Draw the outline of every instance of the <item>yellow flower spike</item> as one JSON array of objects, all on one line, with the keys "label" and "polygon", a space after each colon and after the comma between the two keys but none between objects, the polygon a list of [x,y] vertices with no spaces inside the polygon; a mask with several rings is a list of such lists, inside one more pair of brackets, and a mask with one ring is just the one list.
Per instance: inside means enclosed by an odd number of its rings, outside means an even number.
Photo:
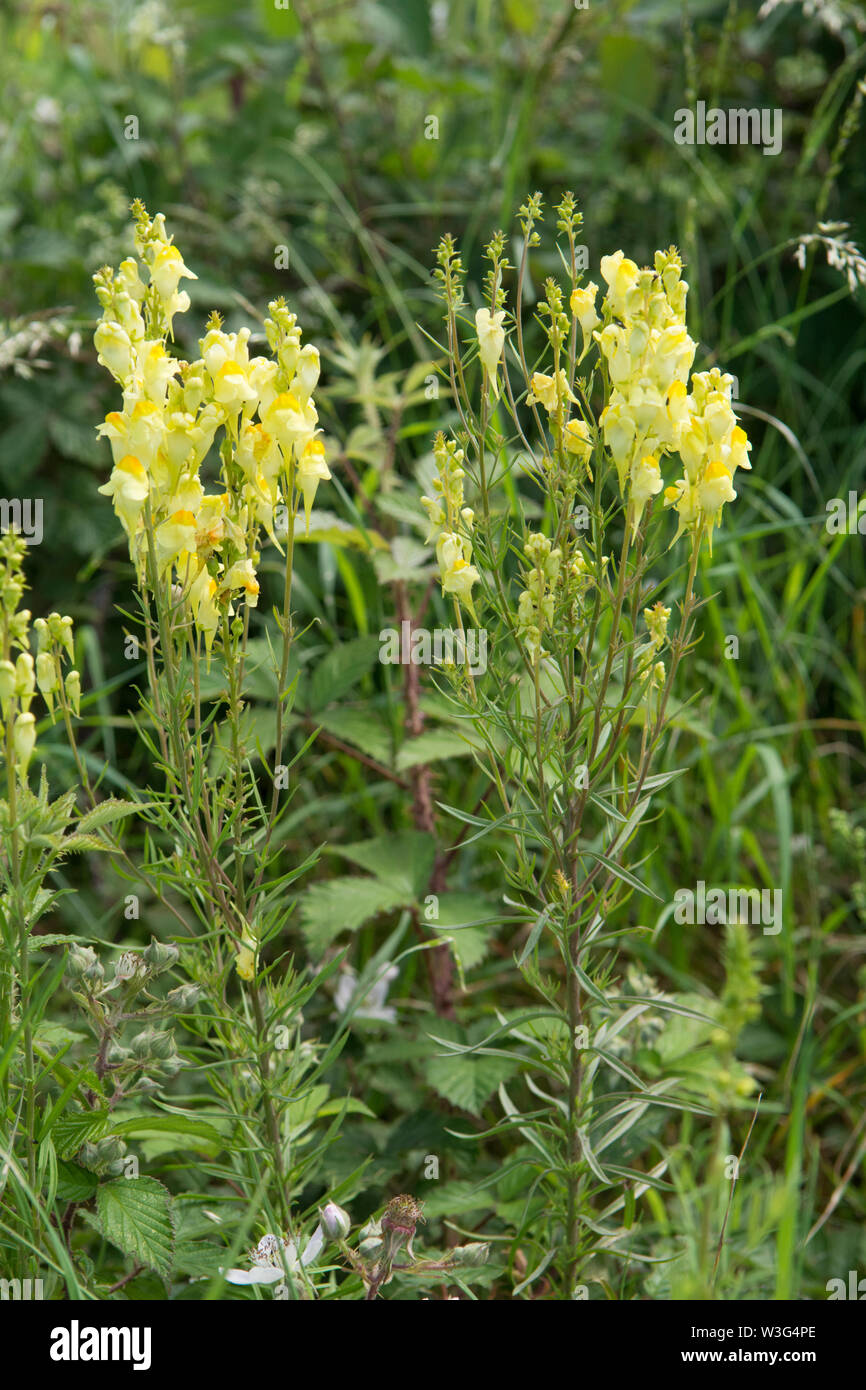
[{"label": "yellow flower spike", "polygon": [[310,439],[304,447],[298,466],[296,478],[297,484],[303,495],[306,524],[306,532],[308,536],[311,512],[317,489],[320,481],[327,481],[332,477],[325,461],[325,449],[320,439]]}]

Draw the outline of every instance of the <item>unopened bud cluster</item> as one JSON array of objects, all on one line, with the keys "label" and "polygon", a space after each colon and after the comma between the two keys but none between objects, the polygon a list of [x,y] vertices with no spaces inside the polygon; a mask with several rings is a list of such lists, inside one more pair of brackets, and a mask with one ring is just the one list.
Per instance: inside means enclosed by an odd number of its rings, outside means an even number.
[{"label": "unopened bud cluster", "polygon": [[111,973],[107,973],[94,948],[76,942],[67,952],[66,980],[99,1042],[98,1071],[112,1078],[116,1095],[146,1094],[161,1090],[159,1078],[170,1078],[182,1067],[172,1030],[164,1023],[181,1014],[191,1013],[201,996],[200,987],[190,983],[170,990],[161,998],[152,993],[152,983],[176,964],[180,953],[175,945],[154,940],[143,951],[123,950],[116,958]]},{"label": "unopened bud cluster", "polygon": [[450,595],[476,619],[471,590],[479,579],[479,571],[471,564],[472,554],[471,532],[474,524],[474,512],[464,505],[464,452],[440,433],[435,439],[434,450],[437,472],[432,486],[437,497],[422,496],[421,503],[430,521],[426,543],[435,542],[443,594]]},{"label": "unopened bud cluster", "polygon": [[0,703],[0,737],[6,741],[7,755],[15,763],[21,780],[25,779],[36,741],[36,717],[31,707],[38,692],[49,714],[54,717],[56,701],[67,712],[78,715],[80,708],[80,675],[76,669],[63,670],[64,663],[74,661],[72,618],[57,613],[31,621],[31,611],[18,606],[26,588],[22,567],[27,544],[13,530],[0,537]]}]

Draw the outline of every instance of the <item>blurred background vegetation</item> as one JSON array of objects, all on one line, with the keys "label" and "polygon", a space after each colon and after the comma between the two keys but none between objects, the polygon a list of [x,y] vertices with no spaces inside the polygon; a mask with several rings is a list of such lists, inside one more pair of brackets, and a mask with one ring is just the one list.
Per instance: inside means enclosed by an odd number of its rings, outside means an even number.
[{"label": "blurred background vegetation", "polygon": [[[437,805],[476,806],[485,788],[432,685],[421,692],[426,744],[411,747],[401,672],[377,664],[378,630],[426,598],[428,625],[448,626],[419,543],[416,475],[425,468],[433,431],[453,423],[448,401],[423,389],[437,357],[431,249],[446,230],[456,234],[479,303],[483,244],[534,188],[550,203],[571,187],[581,200],[590,277],[617,246],[644,265],[657,247],[680,246],[690,284],[690,331],[701,343],[697,365],[733,371],[754,464],[701,572],[703,638],[693,667],[693,702],[668,757],[689,772],[665,791],[665,816],[644,835],[645,876],[665,902],[694,882],[783,889],[784,931],[750,936],[744,961],[718,927],[688,928],[634,899],[621,916],[629,968],[681,999],[744,995],[761,979],[760,1016],[744,1019],[735,1059],[764,1095],[728,1228],[729,1297],[823,1297],[827,1279],[866,1269],[866,984],[863,819],[866,646],[863,538],[826,531],[827,501],[862,490],[866,453],[866,227],[866,15],[849,0],[729,0],[593,0],[582,10],[567,0],[295,0],[284,10],[269,0],[7,1],[0,16],[0,487],[4,496],[44,499],[45,542],[31,551],[32,611],[60,606],[75,619],[87,692],[88,757],[136,784],[149,777],[128,719],[136,700],[117,605],[128,606],[131,568],[113,512],[96,494],[110,461],[93,428],[117,402],[92,348],[94,270],[130,253],[129,201],[162,211],[197,279],[177,351],[192,356],[209,310],[219,308],[229,329],[261,319],[268,299],[283,293],[323,355],[323,413],[335,482],[321,491],[318,539],[298,559],[298,615],[308,623],[296,738],[322,727],[285,831],[287,853],[304,857],[313,843],[341,848],[401,830],[409,880],[395,882],[395,864],[372,872],[393,887],[391,913],[349,916],[351,864],[326,851],[298,910],[295,948],[320,953],[349,940],[359,969],[395,930],[410,931],[432,882],[458,917],[486,923],[462,937],[465,977],[443,987],[434,1032],[483,1037],[493,1010],[525,1009],[492,837],[447,854],[461,827]],[[499,1114],[496,1087],[511,1071],[500,1059],[453,1065],[435,1056],[423,967],[411,963],[391,989],[402,1026],[365,1023],[339,1065],[375,1116],[353,1121],[327,1159],[336,1180],[372,1154],[357,1208],[404,1189],[427,1198],[427,1218],[490,1233],[526,1218],[518,1178],[497,1180],[497,1143],[461,1144],[449,1131],[485,1128]],[[690,1238],[709,1142],[689,1119],[648,1124],[643,1141],[677,1147],[677,1199],[653,1206],[661,1264],[642,1287],[655,1298],[690,1294]],[[673,112],[696,102],[783,110],[783,150],[676,145]],[[88,864],[51,926],[126,940],[118,880]],[[722,1060],[685,1022],[662,1050],[646,1037],[641,1063],[713,1095]],[[422,764],[436,804],[433,835],[411,813]],[[731,1152],[740,1152],[755,1095],[727,1108]],[[72,776],[59,738],[43,731],[53,785]],[[535,287],[557,267],[548,248],[530,262]],[[419,1179],[429,1153],[444,1156],[438,1185]],[[141,935],[171,927],[151,905]]]}]

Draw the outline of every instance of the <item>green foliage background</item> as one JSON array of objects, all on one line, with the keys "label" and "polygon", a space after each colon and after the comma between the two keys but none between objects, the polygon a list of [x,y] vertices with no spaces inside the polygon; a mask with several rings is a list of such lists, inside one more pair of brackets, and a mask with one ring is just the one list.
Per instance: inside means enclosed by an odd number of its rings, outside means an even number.
[{"label": "green foliage background", "polygon": [[[416,479],[436,430],[450,424],[448,401],[425,398],[438,315],[430,276],[431,249],[445,230],[457,236],[477,295],[483,244],[532,188],[554,201],[569,187],[580,197],[591,272],[617,246],[642,265],[672,242],[684,253],[699,363],[736,372],[754,464],[698,578],[708,604],[692,676],[695,699],[668,759],[688,771],[664,792],[665,815],[641,834],[647,881],[665,902],[694,882],[783,888],[784,931],[751,939],[751,962],[763,984],[760,1016],[743,1026],[733,1066],[747,1067],[764,1096],[728,1225],[729,1297],[824,1298],[826,1281],[866,1267],[866,1033],[863,858],[848,829],[863,822],[866,645],[863,537],[826,532],[826,502],[862,490],[866,449],[866,286],[851,288],[821,247],[796,264],[796,241],[826,223],[848,223],[840,239],[866,243],[866,137],[862,117],[866,30],[861,5],[779,3],[764,17],[738,0],[593,0],[581,11],[567,0],[297,0],[285,11],[267,1],[181,0],[171,5],[63,1],[6,5],[0,23],[0,491],[44,500],[45,540],[29,557],[34,614],[60,604],[77,622],[92,767],[110,766],[115,794],[149,776],[129,720],[136,698],[116,606],[127,604],[131,573],[116,519],[95,490],[108,474],[108,449],[93,427],[116,404],[92,347],[92,271],[129,253],[129,200],[163,211],[190,267],[193,336],[216,306],[232,330],[284,293],[323,354],[323,422],[337,458],[318,502],[334,514],[330,538],[300,549],[296,606],[310,629],[299,650],[304,673],[292,731],[297,745],[319,727],[284,834],[289,862],[326,849],[299,889],[291,946],[302,957],[349,944],[356,968],[411,941],[411,921],[460,825],[438,808],[436,840],[412,828],[409,781],[421,757],[434,767],[437,804],[471,809],[485,789],[432,685],[424,688],[425,744],[409,746],[400,676],[377,662],[379,628],[395,622],[395,583],[422,594],[430,576],[414,535]],[[485,1131],[499,1114],[496,1088],[520,1070],[506,1059],[447,1059],[430,1035],[477,1042],[500,1009],[510,1016],[531,1004],[512,960],[525,944],[509,925],[493,835],[453,855],[442,887],[442,926],[466,920],[455,1009],[435,1019],[418,955],[410,957],[392,991],[400,1030],[359,1022],[332,1078],[364,1102],[324,1157],[320,1183],[338,1184],[368,1161],[346,1198],[359,1218],[402,1189],[424,1198],[430,1229],[491,1233],[531,1219],[519,1175],[503,1169],[498,1139],[466,1145],[452,1131]],[[630,1267],[612,1296],[686,1297],[706,1152],[702,1128],[691,1118],[655,1120],[643,1138],[678,1151],[674,1198],[649,1197],[662,1263],[648,1275]],[[726,979],[720,930],[684,927],[643,899],[632,900],[616,926],[653,928],[621,937],[629,968],[684,1001],[722,995]],[[676,146],[673,111],[696,101],[783,110],[784,146],[778,158],[749,147]],[[76,893],[62,898],[43,929],[133,943],[137,927],[122,917],[122,886],[100,862],[65,870]],[[642,1064],[711,1094],[720,1064],[712,1043],[684,1019],[660,1049],[645,1039]],[[209,1177],[151,1135],[148,1169],[176,1191]],[[73,769],[58,735],[44,729],[41,744],[53,787],[68,786]],[[738,1153],[755,1107],[746,1100],[727,1120]],[[140,941],[172,930],[153,903],[143,913]],[[128,1296],[161,1296],[159,1280],[144,1274],[125,1289]],[[557,268],[543,251],[530,267],[536,285]],[[422,1178],[428,1154],[440,1157],[440,1182]],[[449,624],[434,592],[427,623]],[[288,269],[275,269],[276,248],[288,247]],[[840,1187],[838,1205],[807,1242]]]}]

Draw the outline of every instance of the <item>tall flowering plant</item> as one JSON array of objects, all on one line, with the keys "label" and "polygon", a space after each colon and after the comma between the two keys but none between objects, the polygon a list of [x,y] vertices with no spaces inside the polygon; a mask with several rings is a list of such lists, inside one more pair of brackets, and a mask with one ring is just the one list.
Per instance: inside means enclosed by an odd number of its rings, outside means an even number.
[{"label": "tall flowering plant", "polygon": [[[674,693],[680,667],[693,646],[698,560],[736,495],[736,472],[749,468],[749,442],[732,408],[732,378],[717,369],[695,373],[696,345],[686,327],[687,286],[677,250],[657,251],[652,268],[641,268],[620,251],[600,258],[605,293],[579,275],[577,235],[582,220],[571,194],[556,208],[560,275],[548,278],[535,312],[542,348],[530,361],[525,320],[529,254],[542,254],[540,197],[530,197],[520,211],[523,253],[516,269],[507,262],[503,234],[490,241],[483,304],[469,314],[462,261],[450,236],[440,244],[436,274],[444,303],[448,370],[456,419],[453,434],[436,438],[434,495],[423,497],[444,595],[453,603],[458,623],[481,623],[488,631],[488,672],[457,672],[451,693],[471,729],[474,755],[491,779],[484,814],[469,817],[479,836],[504,829],[513,840],[507,901],[524,923],[517,963],[540,997],[539,1010],[515,1023],[502,1012],[484,1043],[468,1050],[494,1053],[509,1034],[522,1050],[534,1109],[525,1112],[502,1086],[502,1130],[523,1135],[527,1209],[514,1243],[534,1277],[554,1278],[561,1297],[584,1297],[588,1280],[608,1281],[615,1257],[648,1258],[633,1222],[636,1199],[663,1182],[666,1160],[642,1170],[627,1163],[633,1129],[652,1106],[702,1110],[693,1098],[672,1094],[670,1078],[647,1084],[623,1058],[623,1044],[645,1016],[683,1009],[624,981],[613,918],[634,895],[651,893],[631,848],[660,788],[677,775],[661,765],[677,710]],[[555,975],[542,974],[538,949],[552,939],[561,962]]]},{"label": "tall flowering plant", "polygon": [[[214,1065],[207,1074],[223,1105],[240,1126],[238,1191],[257,1198],[286,1241],[298,1238],[290,1205],[308,1160],[294,1145],[291,1103],[325,1066],[315,1044],[300,1044],[301,1004],[315,985],[300,972],[277,968],[272,954],[292,906],[286,890],[309,864],[283,866],[274,833],[290,800],[290,768],[281,761],[296,677],[291,674],[293,558],[301,507],[307,523],[319,484],[330,479],[314,398],[321,368],[317,347],[304,343],[296,318],[281,298],[271,303],[263,331],[270,355],[252,355],[250,328],[226,333],[217,314],[209,317],[196,360],[182,360],[171,351],[175,321],[191,307],[182,283],[196,279],[168,234],[162,214],[152,218],[135,202],[135,255],[93,277],[103,313],[94,335],[98,356],[121,390],[121,409],[110,411],[98,432],[109,441],[114,466],[99,491],[109,498],[126,535],[135,575],[148,682],[138,726],[159,774],[138,809],[151,827],[144,862],[133,863],[118,844],[114,849],[180,922],[181,961],[202,992],[202,1004],[186,1022],[201,1044],[235,1065]],[[280,641],[255,637],[251,621],[261,593],[262,549],[269,543],[280,557],[282,604],[274,609]],[[251,671],[256,671],[256,692],[269,691],[259,720],[252,722]]]}]

